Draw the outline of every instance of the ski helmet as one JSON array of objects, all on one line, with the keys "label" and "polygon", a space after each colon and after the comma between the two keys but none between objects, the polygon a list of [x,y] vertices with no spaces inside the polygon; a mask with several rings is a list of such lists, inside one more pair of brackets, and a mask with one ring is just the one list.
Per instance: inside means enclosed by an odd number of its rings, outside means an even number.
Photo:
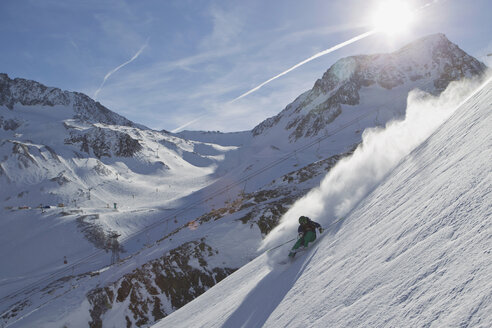
[{"label": "ski helmet", "polygon": [[299,224],[303,224],[307,223],[308,219],[307,221],[307,217],[304,216],[300,216],[299,219]]}]

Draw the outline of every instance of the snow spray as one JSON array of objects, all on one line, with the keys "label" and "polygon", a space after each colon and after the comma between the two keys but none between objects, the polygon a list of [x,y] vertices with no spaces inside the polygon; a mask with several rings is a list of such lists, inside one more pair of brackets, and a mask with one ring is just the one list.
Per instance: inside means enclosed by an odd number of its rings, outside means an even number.
[{"label": "snow spray", "polygon": [[[438,129],[455,111],[465,101],[479,90],[480,81],[474,80],[464,80],[459,82],[453,82],[437,97],[419,90],[413,90],[408,94],[406,114],[404,120],[388,122],[384,128],[367,128],[362,135],[362,142],[351,156],[343,159],[325,176],[320,185],[295,203],[281,219],[279,225],[265,238],[259,250],[269,249],[296,235],[299,216],[305,215],[324,226],[328,226],[339,218],[348,216],[361,200],[365,197],[397,166],[400,161]],[[286,248],[293,245],[288,245],[268,254],[274,257],[281,254],[286,255]],[[485,80],[490,81],[490,71]]]}]

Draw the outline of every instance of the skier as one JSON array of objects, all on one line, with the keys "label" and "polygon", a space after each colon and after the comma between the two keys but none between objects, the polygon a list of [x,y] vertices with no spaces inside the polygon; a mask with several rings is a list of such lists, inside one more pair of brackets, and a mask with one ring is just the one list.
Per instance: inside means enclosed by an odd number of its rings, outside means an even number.
[{"label": "skier", "polygon": [[299,216],[299,224],[300,224],[298,228],[299,238],[296,243],[291,250],[289,254],[289,257],[293,258],[295,255],[297,249],[302,246],[303,249],[307,248],[309,242],[313,242],[316,238],[316,229],[317,227],[321,235],[323,230],[320,224],[311,220],[305,216]]}]

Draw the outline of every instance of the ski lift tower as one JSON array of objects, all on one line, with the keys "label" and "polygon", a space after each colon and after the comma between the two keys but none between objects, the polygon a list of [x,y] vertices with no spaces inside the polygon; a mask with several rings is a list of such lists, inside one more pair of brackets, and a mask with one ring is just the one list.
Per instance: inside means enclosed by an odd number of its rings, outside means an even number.
[{"label": "ski lift tower", "polygon": [[110,248],[112,253],[111,260],[111,265],[115,264],[116,263],[120,260],[120,256],[119,252],[120,250],[120,246],[118,240],[117,240],[120,235],[121,237],[121,235],[117,233],[113,233],[109,236],[110,238]]}]

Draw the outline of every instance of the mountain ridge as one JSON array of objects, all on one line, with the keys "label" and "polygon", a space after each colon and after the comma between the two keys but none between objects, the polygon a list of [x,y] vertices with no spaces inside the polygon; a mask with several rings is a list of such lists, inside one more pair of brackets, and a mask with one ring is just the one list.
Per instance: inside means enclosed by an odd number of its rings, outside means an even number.
[{"label": "mountain ridge", "polygon": [[[389,90],[407,84],[408,91],[413,88],[419,87],[433,94],[440,94],[451,81],[482,74],[487,70],[485,65],[462,50],[455,44],[448,40],[444,34],[438,33],[421,38],[389,54],[359,55],[342,58],[333,64],[314,85],[312,89],[305,92],[297,98],[278,114],[258,124],[252,131],[253,136],[257,137],[278,125],[289,132],[287,137],[291,143],[303,138],[315,137],[341,114],[343,105],[350,106],[360,105],[360,95],[361,89],[376,86]],[[422,85],[418,81],[432,79],[432,84]]]},{"label": "mountain ridge", "polygon": [[110,110],[98,102],[92,99],[88,96],[79,92],[65,91],[55,87],[48,87],[36,81],[19,78],[11,79],[6,73],[0,73],[0,106],[4,106],[10,110],[14,110],[14,105],[19,104],[25,106],[46,106],[53,107],[58,105],[72,108],[74,112],[73,118],[78,119],[92,123],[101,123],[111,125],[120,125],[148,129],[142,125],[137,124]]},{"label": "mountain ridge", "polygon": [[[64,225],[71,229],[69,236],[83,246],[74,250],[69,242],[60,246],[56,238],[47,243],[60,249],[40,264],[50,268],[62,267],[59,261],[65,254],[70,262],[94,248],[108,250],[112,235],[137,236],[121,244],[129,254],[124,260],[110,266],[101,255],[96,262],[78,266],[72,275],[60,277],[49,291],[60,294],[69,291],[74,284],[78,285],[72,307],[65,312],[77,318],[81,324],[129,326],[147,325],[175,310],[257,255],[257,247],[268,232],[275,228],[280,218],[292,205],[320,183],[322,176],[328,172],[360,143],[363,129],[382,126],[390,120],[403,115],[409,88],[419,85],[410,83],[388,89],[373,83],[366,88],[348,79],[346,86],[338,85],[307,103],[313,107],[301,106],[302,95],[282,112],[290,119],[313,111],[311,118],[324,114],[318,125],[308,122],[303,127],[316,133],[288,139],[288,134],[297,129],[295,123],[287,133],[280,124],[252,138],[252,131],[232,133],[186,131],[176,134],[103,123],[92,117],[93,123],[66,113],[66,106],[56,105],[46,111],[53,119],[37,121],[50,101],[49,92],[37,92],[38,101],[48,94],[47,101],[28,107],[14,102],[14,109],[2,108],[5,118],[0,124],[0,135],[7,140],[0,144],[0,179],[9,179],[9,192],[0,193],[10,208],[4,211],[11,219],[0,224],[14,232],[22,225],[33,224],[40,233],[35,240],[41,240]],[[12,311],[2,318],[7,322],[17,319],[38,305],[37,298],[49,297],[41,286],[24,299],[20,296]],[[65,208],[58,209],[50,208],[43,214],[28,212],[24,215],[16,206],[35,200],[51,205],[55,199],[65,202]],[[163,276],[159,271],[163,263],[169,263],[169,255],[182,257],[181,261]],[[377,108],[381,103],[366,103],[370,98],[382,98],[391,105],[386,114]],[[326,101],[330,95],[335,96],[334,106],[327,111],[314,108]],[[11,258],[12,265],[4,269],[17,274],[24,265]],[[60,192],[65,198],[37,198],[37,187],[42,195]],[[424,90],[429,92],[435,89],[433,81],[423,76]],[[62,325],[66,316],[58,317],[59,310],[45,310]],[[27,321],[47,324],[40,311]],[[42,174],[48,180],[39,186],[31,183]],[[15,183],[16,171],[24,185],[16,189]],[[46,308],[64,308],[61,299]],[[5,277],[5,285],[20,283],[11,277]],[[30,242],[20,235],[18,249]],[[306,143],[317,139],[318,147],[306,148]],[[26,123],[11,118],[16,110]],[[85,236],[72,232],[74,223]],[[4,245],[8,252],[16,253],[9,245]],[[332,69],[343,74],[353,71]],[[35,130],[39,122],[47,125]],[[337,104],[341,101],[360,105]],[[328,124],[328,115],[336,115]],[[49,232],[41,229],[51,225]],[[26,117],[35,113],[30,122]],[[367,119],[358,119],[363,114]],[[58,131],[55,135],[46,132]]]},{"label": "mountain ridge", "polygon": [[[355,206],[341,223],[328,226],[318,241],[290,264],[278,264],[286,257],[291,244],[279,245],[244,266],[202,295],[152,326],[158,328],[178,325],[212,327],[285,327],[289,326],[336,327],[387,327],[446,326],[489,327],[492,323],[492,293],[489,232],[492,228],[491,203],[491,168],[482,164],[490,161],[492,140],[490,133],[492,90],[491,78],[456,108],[446,108],[452,112],[437,129],[421,142],[388,173],[379,185]],[[326,211],[315,218],[326,224]],[[320,200],[312,193],[303,199],[311,198],[314,203]],[[295,222],[291,222],[290,228],[295,229]]]}]

